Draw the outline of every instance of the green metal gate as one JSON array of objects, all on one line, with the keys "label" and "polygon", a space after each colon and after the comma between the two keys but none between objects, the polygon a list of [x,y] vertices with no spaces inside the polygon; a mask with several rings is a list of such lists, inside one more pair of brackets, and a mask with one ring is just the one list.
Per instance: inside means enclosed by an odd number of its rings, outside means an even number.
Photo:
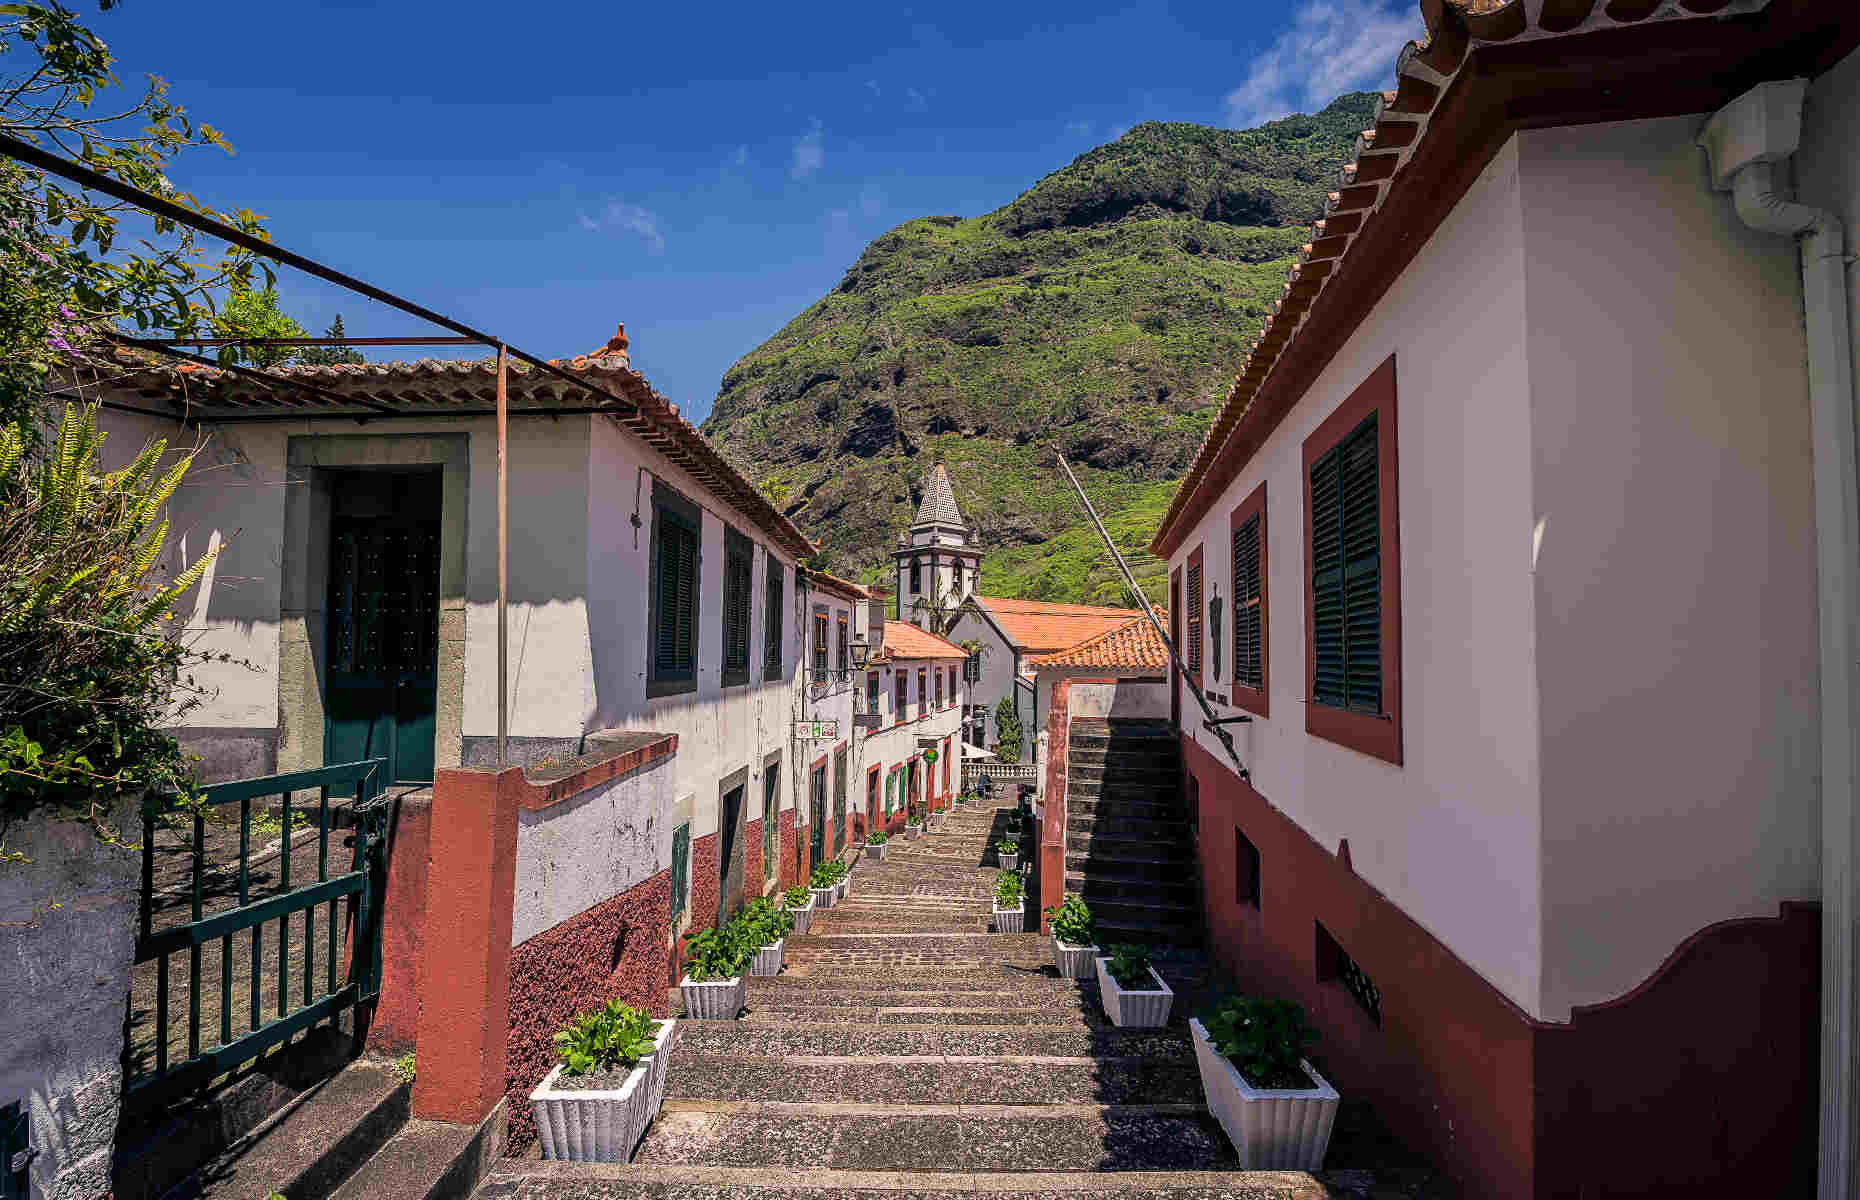
[{"label": "green metal gate", "polygon": [[[155,963],[153,1069],[126,1062],[126,1101],[138,1105],[154,1105],[207,1083],[282,1042],[378,995],[381,975],[381,900],[385,887],[388,798],[384,791],[385,758],[375,758],[303,771],[205,786],[203,809],[191,813],[172,797],[153,797],[143,806],[142,871],[136,1000],[143,999],[142,964]],[[188,920],[155,927],[157,831],[192,827],[187,854]],[[275,860],[253,855],[254,801],[278,797],[279,851],[272,871],[260,872]],[[330,875],[331,798],[351,798],[348,870]],[[237,864],[208,864],[208,820],[230,833],[231,822],[207,814],[237,804]],[[292,858],[313,844],[294,845],[295,819],[314,815],[316,880],[292,887]],[[170,959],[185,954],[185,1044],[171,1028],[177,984]],[[203,952],[217,947],[217,999],[202,994],[212,972],[203,971]],[[297,976],[293,976],[293,919],[302,913]],[[315,808],[293,807],[294,792],[315,790]],[[234,975],[241,974],[244,1013],[235,1021]],[[325,908],[321,948],[316,942],[318,908]],[[220,910],[206,913],[210,881]],[[275,937],[267,954],[266,926],[275,922]],[[250,946],[235,948],[234,937],[248,932]],[[268,827],[272,813],[261,810],[256,817]],[[125,1057],[136,1058],[134,1039]],[[347,950],[340,983],[338,966]]]}]

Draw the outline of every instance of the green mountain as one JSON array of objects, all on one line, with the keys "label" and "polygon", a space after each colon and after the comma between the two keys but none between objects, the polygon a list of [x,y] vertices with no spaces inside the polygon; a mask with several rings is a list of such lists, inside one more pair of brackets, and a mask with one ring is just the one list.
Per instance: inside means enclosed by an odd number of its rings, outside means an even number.
[{"label": "green mountain", "polygon": [[[1343,95],[1319,114],[1294,116],[1243,132],[1151,121],[1081,156],[994,212],[976,218],[930,217],[904,223],[872,242],[835,288],[729,369],[704,430],[822,545],[831,570],[858,578],[882,577],[897,537],[911,521],[925,469],[939,456],[947,463],[966,514],[984,538],[983,591],[1039,598],[1121,603],[1123,588],[1054,459],[1064,452],[1123,549],[1141,551],[1280,288],[1358,133],[1373,122],[1373,93]],[[1161,596],[1161,566],[1140,555],[1145,589]]]}]

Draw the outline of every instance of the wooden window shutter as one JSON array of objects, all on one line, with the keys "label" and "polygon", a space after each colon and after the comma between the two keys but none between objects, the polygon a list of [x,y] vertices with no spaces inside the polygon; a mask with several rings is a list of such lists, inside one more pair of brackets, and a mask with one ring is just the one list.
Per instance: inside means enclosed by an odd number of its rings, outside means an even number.
[{"label": "wooden window shutter", "polygon": [[1260,605],[1261,557],[1261,518],[1256,512],[1244,520],[1233,532],[1232,556],[1233,572],[1232,588],[1233,602],[1234,682],[1257,690],[1263,683],[1262,637]]},{"label": "wooden window shutter", "polygon": [[1366,713],[1381,711],[1380,489],[1376,417],[1373,413],[1352,432],[1316,460],[1311,469],[1311,486],[1314,698],[1319,704]]},{"label": "wooden window shutter", "polygon": [[661,518],[658,580],[659,620],[657,634],[657,665],[662,676],[689,674],[694,668],[697,549],[696,534],[681,521],[662,513]]},{"label": "wooden window shutter", "polygon": [[1190,673],[1198,677],[1202,669],[1203,648],[1202,643],[1203,621],[1202,600],[1203,596],[1202,579],[1202,562],[1199,549],[1190,558],[1187,570],[1187,611],[1186,664]]},{"label": "wooden window shutter", "polygon": [[765,673],[771,676],[779,675],[783,668],[783,614],[784,568],[771,554],[767,559],[765,591]]}]

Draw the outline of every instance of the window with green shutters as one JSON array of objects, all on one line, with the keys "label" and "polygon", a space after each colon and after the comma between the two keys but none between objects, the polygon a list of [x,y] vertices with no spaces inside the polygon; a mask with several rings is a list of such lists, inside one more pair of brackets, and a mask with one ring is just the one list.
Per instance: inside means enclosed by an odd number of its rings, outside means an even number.
[{"label": "window with green shutters", "polygon": [[722,620],[722,686],[746,685],[749,677],[753,551],[751,542],[736,530],[725,527],[724,590]]},{"label": "window with green shutters", "polygon": [[778,761],[764,766],[764,791],[762,841],[762,858],[765,881],[774,877],[776,869],[776,840],[779,810],[780,769]]},{"label": "window with green shutters", "polygon": [[1233,642],[1234,683],[1259,690],[1263,682],[1262,636],[1260,603],[1262,516],[1256,513],[1244,520],[1233,532],[1232,544]]},{"label": "window with green shutters", "polygon": [[1186,614],[1187,622],[1186,645],[1186,665],[1189,672],[1199,684],[1203,660],[1203,547],[1197,546],[1188,559],[1186,574]]},{"label": "window with green shutters", "polygon": [[[1395,359],[1391,355],[1303,440],[1302,454],[1305,512],[1305,728],[1308,733],[1399,766],[1403,761],[1403,717],[1398,432]],[[1265,569],[1265,523],[1262,517],[1261,588],[1263,611],[1271,574]],[[1246,512],[1236,511],[1235,528]]]},{"label": "window with green shutters", "polygon": [[784,603],[785,567],[770,554],[767,558],[765,589],[765,679],[778,679],[784,674]]},{"label": "window with green shutters", "polygon": [[687,822],[676,827],[672,840],[671,885],[670,915],[674,920],[686,910],[689,882],[690,826]]},{"label": "window with green shutters", "polygon": [[699,595],[701,518],[698,510],[669,490],[655,487],[651,550],[649,678],[648,696],[696,690],[697,599]]},{"label": "window with green shutters", "polygon": [[1380,517],[1377,415],[1373,413],[1334,446],[1320,455],[1310,469],[1313,672],[1313,698],[1316,703],[1353,712],[1376,714],[1382,712]]}]

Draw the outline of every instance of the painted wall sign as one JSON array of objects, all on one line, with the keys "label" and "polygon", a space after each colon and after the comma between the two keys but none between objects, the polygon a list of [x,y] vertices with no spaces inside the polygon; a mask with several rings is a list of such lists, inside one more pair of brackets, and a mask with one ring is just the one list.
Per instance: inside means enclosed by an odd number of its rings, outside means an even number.
[{"label": "painted wall sign", "polygon": [[824,721],[797,721],[793,723],[792,738],[797,741],[837,740],[839,733],[837,719]]}]

